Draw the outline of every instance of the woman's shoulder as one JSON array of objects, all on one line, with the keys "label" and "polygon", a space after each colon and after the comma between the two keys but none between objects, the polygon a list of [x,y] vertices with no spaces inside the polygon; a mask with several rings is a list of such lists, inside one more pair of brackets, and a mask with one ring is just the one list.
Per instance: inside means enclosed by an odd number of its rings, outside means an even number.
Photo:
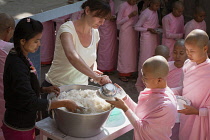
[{"label": "woman's shoulder", "polygon": [[60,26],[59,32],[70,32],[74,31],[75,28],[73,22],[72,21],[68,21],[66,22]]}]

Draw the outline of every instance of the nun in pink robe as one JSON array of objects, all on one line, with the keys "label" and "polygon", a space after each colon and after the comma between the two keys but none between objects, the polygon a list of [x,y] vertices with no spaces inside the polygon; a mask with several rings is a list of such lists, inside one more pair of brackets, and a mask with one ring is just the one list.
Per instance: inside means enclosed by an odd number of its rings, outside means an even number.
[{"label": "nun in pink robe", "polygon": [[176,94],[182,95],[191,101],[191,105],[199,110],[199,115],[187,115],[181,114],[180,119],[180,123],[179,140],[210,140],[210,86],[209,82],[210,76],[210,59],[207,58],[206,61],[198,65],[194,62],[192,62],[188,59],[185,63],[183,69],[184,73],[183,88],[182,87],[178,88],[174,88],[173,91]]},{"label": "nun in pink robe", "polygon": [[[13,46],[13,43],[5,42],[7,41],[0,40],[0,126],[2,126],[2,121],[4,117],[5,107],[5,102],[3,94],[4,92],[3,82],[3,78],[4,66],[7,55],[9,52],[12,47],[13,49],[14,44]],[[0,140],[4,140],[3,134],[1,128],[0,131]]]},{"label": "nun in pink robe", "polygon": [[125,113],[128,118],[133,126],[134,128],[134,139],[137,140],[170,140],[170,137],[172,133],[171,130],[174,125],[177,113],[176,106],[176,101],[175,97],[170,89],[171,88],[165,87],[167,88],[159,89],[151,89],[147,88],[142,91],[139,96],[138,99],[138,104],[136,104],[128,95],[128,98],[124,101],[130,109],[128,109]]},{"label": "nun in pink robe", "polygon": [[182,86],[183,78],[184,74],[183,76],[183,70],[181,66],[181,68],[177,68],[174,64],[174,61],[170,61],[168,62],[169,66],[169,73],[167,77],[167,83],[168,87],[173,88]]},{"label": "nun in pink robe", "polygon": [[140,39],[140,52],[139,56],[138,73],[138,77],[137,81],[135,85],[137,88],[138,90],[138,87],[144,87],[144,85],[142,81],[141,71],[142,65],[144,62],[144,61],[153,56],[154,56],[155,52],[155,48],[159,45],[158,42],[158,38],[157,34],[154,34],[146,30],[149,28],[155,29],[159,27],[159,23],[157,11],[150,10],[149,8],[148,8],[144,10],[139,17],[139,19],[136,25],[135,24],[135,29],[136,31],[140,31],[141,34]]},{"label": "nun in pink robe", "polygon": [[[120,30],[119,37],[119,46],[118,59],[117,70],[119,71],[119,75],[122,76],[130,76],[132,72],[138,71],[137,70],[137,64],[138,44],[138,35],[137,31],[134,30],[134,26],[136,23],[138,19],[137,11],[138,11],[137,5],[131,5],[127,2],[125,2],[120,5],[120,6],[117,18],[117,26],[118,26]],[[133,12],[136,12],[136,15],[130,18],[129,19],[129,15]]]},{"label": "nun in pink robe", "polygon": [[41,56],[41,64],[51,64],[51,63],[53,59],[55,44],[55,30],[54,23],[51,19],[50,21],[47,21],[42,23],[43,25],[43,31],[41,41],[41,43],[42,41],[40,50]]},{"label": "nun in pink robe", "polygon": [[200,29],[204,31],[206,31],[206,22],[204,20],[201,22],[196,22],[193,18],[192,20],[186,23],[184,27],[185,33],[185,38],[192,30],[196,29]]},{"label": "nun in pink robe", "polygon": [[[98,70],[99,70],[103,72],[110,72],[116,70],[117,60],[117,29],[115,20],[109,21],[111,20],[105,20],[104,24],[99,27],[100,40],[98,45],[97,58],[97,64]],[[109,4],[111,8],[111,12],[112,16],[115,16],[114,5],[114,4],[113,0],[109,0]]]},{"label": "nun in pink robe", "polygon": [[172,55],[173,57],[173,47],[177,39],[179,39],[183,38],[184,30],[184,19],[183,15],[179,16],[180,17],[176,17],[171,13],[169,13],[169,14],[163,17],[162,21],[163,31],[162,44],[169,47],[170,51],[170,56],[169,61],[172,61],[173,60]]}]

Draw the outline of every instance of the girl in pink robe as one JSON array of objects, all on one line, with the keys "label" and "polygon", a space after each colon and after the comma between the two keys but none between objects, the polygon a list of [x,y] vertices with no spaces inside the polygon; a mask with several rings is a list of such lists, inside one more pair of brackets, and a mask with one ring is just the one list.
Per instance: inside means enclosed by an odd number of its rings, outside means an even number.
[{"label": "girl in pink robe", "polygon": [[110,20],[105,20],[104,24],[99,27],[99,31],[100,39],[98,46],[97,57],[97,64],[98,70],[99,70],[103,72],[107,72],[111,74],[112,71],[116,70],[117,60],[117,34],[116,19],[114,8],[114,4],[113,0],[109,0],[109,4],[111,8],[111,12],[112,16]]},{"label": "girl in pink robe", "polygon": [[131,73],[137,71],[137,63],[138,43],[138,35],[133,26],[135,25],[138,19],[137,13],[138,15],[138,9],[136,4],[136,0],[127,0],[127,2],[122,3],[120,6],[117,18],[117,25],[120,29],[119,38],[119,45],[118,60],[117,69],[119,72],[120,79],[125,82],[129,81],[128,80],[127,77],[131,76]]},{"label": "girl in pink robe", "polygon": [[[168,70],[168,66],[167,62],[165,58],[161,56],[154,56],[145,61],[146,66],[143,66],[142,74],[144,82],[147,88],[140,92],[138,99],[138,104],[135,103],[128,95],[123,98],[123,100],[116,98],[116,101],[106,101],[108,102],[114,105],[114,106],[123,110],[134,128],[134,140],[170,140],[171,130],[174,125],[177,113],[176,106],[176,100],[174,95],[172,91],[167,86],[166,81],[164,77],[167,76]],[[158,63],[160,65],[156,65],[154,70],[154,63]],[[158,76],[153,72],[158,71]],[[154,59],[158,59],[155,62]],[[163,73],[159,72],[162,71]]]},{"label": "girl in pink robe", "polygon": [[141,71],[142,65],[144,62],[144,61],[153,56],[154,56],[155,52],[155,48],[159,45],[158,42],[158,38],[156,30],[159,26],[159,23],[157,11],[159,9],[160,5],[160,1],[153,1],[155,0],[151,1],[150,7],[144,10],[139,17],[139,19],[136,25],[135,24],[135,29],[136,31],[140,31],[141,34],[140,39],[140,52],[139,56],[138,73],[138,77],[137,81],[135,85],[138,90],[139,88],[140,87],[144,87],[144,86],[141,79]]},{"label": "girl in pink robe", "polygon": [[185,40],[185,45],[187,53],[189,59],[185,63],[183,67],[184,74],[183,87],[177,88],[173,90],[175,94],[179,94],[183,96],[191,101],[191,106],[185,105],[185,109],[179,111],[179,113],[182,113],[180,117],[180,123],[179,140],[209,140],[210,138],[210,85],[209,81],[210,77],[210,60],[207,55],[208,45],[207,47],[208,41],[208,35],[202,30],[196,29],[189,34]]},{"label": "girl in pink robe", "polygon": [[192,30],[196,29],[200,29],[206,31],[206,22],[204,20],[206,16],[206,14],[204,10],[200,7],[197,7],[195,11],[194,18],[195,19],[190,20],[192,21],[187,22],[184,28],[185,32],[185,38]]},{"label": "girl in pink robe", "polygon": [[173,88],[182,86],[183,78],[183,70],[182,68],[187,58],[186,50],[184,44],[184,40],[182,39],[180,40],[179,40],[175,43],[173,51],[173,57],[174,61],[170,61],[168,62],[169,66],[169,73],[167,77],[167,83],[168,87]]},{"label": "girl in pink robe", "polygon": [[[182,39],[180,40],[179,40],[175,43],[173,53],[173,57],[174,61],[170,61],[168,62],[169,66],[169,73],[167,77],[167,83],[168,87],[173,88],[182,86],[183,82],[183,77],[184,75],[182,67],[183,67],[184,63],[187,58],[186,50],[184,44],[184,40]],[[179,131],[180,123],[176,123],[172,130],[172,133],[171,140],[179,140]]]},{"label": "girl in pink robe", "polygon": [[[0,26],[1,30],[0,35],[0,128],[2,125],[2,121],[4,117],[5,107],[4,93],[3,76],[5,61],[8,54],[11,49],[12,48],[14,47],[13,43],[11,43],[9,42],[13,35],[15,26],[15,22],[13,18],[9,15],[5,13],[0,13]],[[0,140],[4,140],[2,129],[0,129]]]},{"label": "girl in pink robe", "polygon": [[177,39],[179,39],[183,38],[184,30],[184,18],[182,14],[184,9],[183,5],[180,1],[176,1],[173,8],[173,11],[167,15],[163,17],[162,22],[163,27],[163,31],[162,44],[169,47],[170,51],[170,56],[169,61],[172,61],[173,59],[173,48],[175,43]]}]

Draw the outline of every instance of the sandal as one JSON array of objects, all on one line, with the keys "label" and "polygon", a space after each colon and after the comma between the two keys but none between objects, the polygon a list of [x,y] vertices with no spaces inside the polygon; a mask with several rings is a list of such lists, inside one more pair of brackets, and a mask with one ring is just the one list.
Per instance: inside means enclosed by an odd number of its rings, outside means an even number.
[{"label": "sandal", "polygon": [[128,78],[123,76],[122,76],[118,78],[120,79],[120,80],[124,82],[128,82]]},{"label": "sandal", "polygon": [[74,0],[68,0],[68,4],[73,4],[74,2]]}]

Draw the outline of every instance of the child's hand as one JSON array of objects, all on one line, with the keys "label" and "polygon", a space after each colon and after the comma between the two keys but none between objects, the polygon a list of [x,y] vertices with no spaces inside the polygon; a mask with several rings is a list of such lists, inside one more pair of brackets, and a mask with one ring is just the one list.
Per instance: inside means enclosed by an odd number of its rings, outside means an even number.
[{"label": "child's hand", "polygon": [[178,112],[186,115],[199,115],[199,110],[195,108],[192,106],[184,105],[185,109],[181,110],[178,110]]},{"label": "child's hand", "polygon": [[107,100],[105,101],[113,105],[118,108],[123,110],[125,113],[128,109],[128,108],[126,104],[125,105],[124,101],[118,98],[115,98],[115,101],[109,101]]},{"label": "child's hand", "polygon": [[136,16],[138,13],[138,11],[134,11],[132,12],[127,16],[130,18]]},{"label": "child's hand", "polygon": [[157,31],[155,29],[149,28],[146,30],[149,31],[153,34],[157,34]]}]

